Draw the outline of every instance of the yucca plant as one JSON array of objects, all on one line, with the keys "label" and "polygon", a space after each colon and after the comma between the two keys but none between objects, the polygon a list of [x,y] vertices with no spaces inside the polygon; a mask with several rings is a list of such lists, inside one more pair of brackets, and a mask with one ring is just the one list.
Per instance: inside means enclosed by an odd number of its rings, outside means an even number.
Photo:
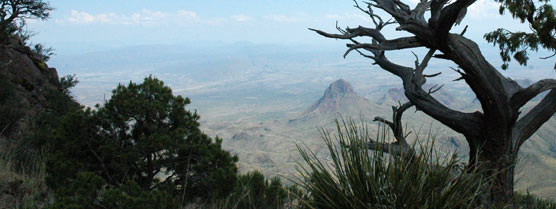
[{"label": "yucca plant", "polygon": [[360,126],[352,120],[343,120],[336,120],[337,128],[336,134],[332,134],[328,131],[321,129],[322,138],[326,144],[330,155],[330,162],[325,162],[307,147],[297,146],[303,160],[298,166],[300,177],[296,182],[299,186],[307,191],[309,198],[303,202],[307,208],[355,208],[401,208],[405,209],[448,208],[475,208],[486,184],[483,175],[466,172],[459,163],[457,157],[453,155],[442,160],[438,158],[436,153],[432,148],[433,138],[416,140],[429,142],[419,146],[420,153],[415,152],[414,146],[400,148],[396,151],[394,146],[403,142],[397,141],[389,144],[385,129],[381,129],[377,135],[377,141],[371,141],[367,125],[363,122]]}]

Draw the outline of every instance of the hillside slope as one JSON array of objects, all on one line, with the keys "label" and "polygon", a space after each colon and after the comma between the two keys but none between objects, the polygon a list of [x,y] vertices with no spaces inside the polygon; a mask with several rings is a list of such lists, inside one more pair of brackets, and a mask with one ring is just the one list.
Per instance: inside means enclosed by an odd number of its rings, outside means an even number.
[{"label": "hillside slope", "polygon": [[35,118],[41,110],[47,106],[47,102],[48,92],[52,90],[59,90],[57,69],[48,67],[41,56],[33,51],[28,47],[21,44],[17,40],[13,39],[9,44],[0,46],[0,85],[2,85],[1,91],[0,108],[4,117],[0,117],[2,126],[0,134],[10,138],[21,138],[30,128]]},{"label": "hillside slope", "polygon": [[29,47],[25,46],[16,39],[12,39],[7,45],[0,45],[0,208],[18,208],[27,202],[32,202],[33,205],[38,206],[44,203],[48,197],[48,192],[44,185],[43,164],[40,156],[41,151],[30,140],[35,138],[35,132],[39,127],[40,117],[56,103],[60,104],[65,101],[74,102],[67,98],[63,101],[59,95],[66,97],[60,86],[57,70],[46,65],[42,55],[33,52]]}]

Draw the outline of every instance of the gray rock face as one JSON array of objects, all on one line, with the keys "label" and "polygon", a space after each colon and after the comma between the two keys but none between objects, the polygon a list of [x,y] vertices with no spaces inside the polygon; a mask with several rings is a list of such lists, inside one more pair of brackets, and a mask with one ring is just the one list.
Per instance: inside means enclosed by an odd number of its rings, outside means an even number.
[{"label": "gray rock face", "polygon": [[[49,68],[43,60],[41,56],[33,52],[29,47],[21,45],[17,40],[13,40],[12,42],[0,47],[0,79],[6,89],[1,90],[4,98],[0,98],[0,109],[4,109],[3,113],[11,114],[11,112],[22,111],[18,117],[13,116],[11,119],[5,118],[0,118],[4,127],[0,127],[1,135],[10,138],[21,138],[28,132],[38,117],[40,111],[46,107],[48,92],[52,90],[59,90],[58,75],[55,68]],[[8,123],[11,128],[6,129]],[[7,121],[16,118],[16,121]]]}]

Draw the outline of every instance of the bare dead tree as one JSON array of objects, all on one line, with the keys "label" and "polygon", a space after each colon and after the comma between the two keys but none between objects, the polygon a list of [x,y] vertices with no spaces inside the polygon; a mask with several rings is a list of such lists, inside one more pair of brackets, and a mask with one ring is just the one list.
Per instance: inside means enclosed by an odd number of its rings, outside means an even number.
[{"label": "bare dead tree", "polygon": [[[355,0],[355,7],[367,14],[375,27],[338,28],[339,33],[335,34],[324,32],[320,30],[310,29],[325,37],[348,40],[346,55],[354,51],[372,60],[383,69],[401,78],[406,97],[416,108],[450,128],[464,135],[470,147],[470,158],[468,167],[472,168],[480,166],[487,169],[489,174],[494,176],[494,182],[489,196],[492,201],[511,204],[513,198],[514,178],[514,167],[519,148],[528,139],[556,112],[556,79],[544,79],[524,88],[520,86],[514,81],[504,76],[485,59],[476,43],[464,37],[464,33],[451,33],[451,29],[463,19],[467,9],[476,0],[422,0],[413,8],[398,0],[372,0],[362,9]],[[427,75],[423,73],[432,58],[449,60],[458,65],[461,77],[475,94],[483,111],[464,112],[447,107],[430,95],[436,90],[424,90],[423,85],[428,78],[439,74]],[[419,64],[418,60],[412,68],[389,61],[385,54],[389,51],[427,47],[428,52]],[[396,30],[408,32],[410,36],[391,39],[387,39],[381,30],[390,25],[397,25]],[[541,93],[551,90],[534,108],[520,117],[522,107],[529,101]],[[387,13],[393,19],[386,21],[382,17],[373,12],[375,8]],[[361,43],[359,38],[370,38],[371,42]],[[425,13],[428,13],[429,19],[425,19]]]}]

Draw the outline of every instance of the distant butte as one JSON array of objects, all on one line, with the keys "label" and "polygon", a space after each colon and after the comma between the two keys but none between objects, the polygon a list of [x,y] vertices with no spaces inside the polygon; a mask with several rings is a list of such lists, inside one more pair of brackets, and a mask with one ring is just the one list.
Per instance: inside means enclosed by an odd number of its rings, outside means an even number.
[{"label": "distant butte", "polygon": [[305,112],[305,114],[309,114],[328,113],[334,113],[339,111],[340,107],[344,106],[351,103],[356,103],[360,100],[362,100],[355,92],[351,84],[343,79],[339,79],[332,83],[326,90],[323,96],[315,103],[309,108]]},{"label": "distant butte", "polygon": [[342,79],[339,79],[331,84],[325,92],[323,98],[334,98],[343,96],[351,94],[356,94],[353,89],[352,85],[348,82]]}]

